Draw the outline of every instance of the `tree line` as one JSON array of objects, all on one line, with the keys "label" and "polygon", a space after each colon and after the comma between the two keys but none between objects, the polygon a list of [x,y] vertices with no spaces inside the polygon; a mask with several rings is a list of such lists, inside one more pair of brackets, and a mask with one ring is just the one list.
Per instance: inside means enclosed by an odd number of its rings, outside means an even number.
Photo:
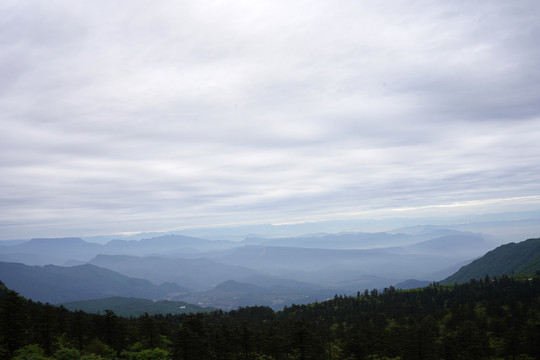
[{"label": "tree line", "polygon": [[540,279],[538,275],[527,278],[503,276],[444,286],[434,283],[425,288],[403,291],[390,288],[360,292],[353,296],[337,295],[331,300],[305,305],[293,305],[277,312],[267,307],[247,307],[228,312],[218,311],[206,314],[145,316],[127,318],[119,317],[109,310],[102,314],[91,314],[26,300],[15,292],[4,288],[0,295],[0,358],[7,359],[111,360],[180,359],[184,360],[225,359],[262,360],[299,359],[344,360],[379,359],[540,359]]}]

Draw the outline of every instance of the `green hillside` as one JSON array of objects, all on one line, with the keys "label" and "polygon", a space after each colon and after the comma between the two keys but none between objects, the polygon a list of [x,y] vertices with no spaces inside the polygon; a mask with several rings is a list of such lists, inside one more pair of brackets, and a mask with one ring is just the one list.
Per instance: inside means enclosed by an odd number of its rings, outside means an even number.
[{"label": "green hillside", "polygon": [[484,278],[487,274],[491,277],[504,275],[533,274],[537,271],[540,271],[540,238],[536,238],[517,243],[511,243],[500,246],[493,250],[487,253],[482,257],[463,267],[454,274],[440,282],[441,284],[462,283],[468,282],[471,279],[479,279]]},{"label": "green hillside", "polygon": [[108,298],[70,302],[62,304],[65,308],[73,311],[80,310],[90,313],[105,313],[105,309],[112,311],[117,315],[125,317],[138,316],[145,314],[151,315],[164,314],[173,314],[173,315],[204,312],[209,312],[215,310],[212,308],[205,308],[183,302],[171,301],[155,301],[139,298],[113,297]]}]

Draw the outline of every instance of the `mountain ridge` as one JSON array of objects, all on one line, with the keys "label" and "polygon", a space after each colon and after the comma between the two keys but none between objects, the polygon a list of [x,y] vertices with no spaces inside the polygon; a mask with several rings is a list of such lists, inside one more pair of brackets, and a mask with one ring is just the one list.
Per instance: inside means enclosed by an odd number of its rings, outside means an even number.
[{"label": "mountain ridge", "polygon": [[516,243],[512,242],[500,246],[490,251],[480,258],[461,268],[454,274],[440,281],[441,284],[460,283],[464,283],[472,279],[480,279],[487,275],[491,277],[504,275],[525,274],[530,274],[540,270],[540,238],[534,238]]},{"label": "mountain ridge", "polygon": [[18,263],[0,262],[0,280],[10,288],[35,301],[46,302],[53,304],[79,300],[102,298],[119,295],[149,299],[164,298],[168,295],[167,289],[170,285],[164,288],[154,284],[147,280],[128,277],[113,271],[90,264],[79,265],[72,267],[63,267],[54,265],[36,266],[30,266]]}]

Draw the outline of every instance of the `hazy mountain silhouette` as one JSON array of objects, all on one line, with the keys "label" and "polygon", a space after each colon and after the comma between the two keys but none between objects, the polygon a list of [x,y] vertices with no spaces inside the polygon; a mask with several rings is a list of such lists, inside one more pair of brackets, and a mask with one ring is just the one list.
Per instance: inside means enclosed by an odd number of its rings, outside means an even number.
[{"label": "hazy mountain silhouette", "polygon": [[146,280],[127,277],[113,271],[89,264],[71,267],[62,267],[53,265],[37,266],[28,266],[23,264],[0,262],[0,279],[10,288],[35,301],[48,302],[54,304],[78,300],[101,298],[115,296],[137,297],[151,299],[162,299],[167,296],[171,286],[160,287]]},{"label": "hazy mountain silhouette", "polygon": [[415,241],[414,236],[403,234],[392,234],[383,232],[377,233],[370,233],[356,232],[354,233],[324,234],[315,234],[293,237],[270,238],[254,237],[249,237],[243,240],[243,244],[250,245],[288,247],[328,249],[363,249],[376,248],[405,245]]},{"label": "hazy mountain silhouette", "polygon": [[466,233],[461,232],[454,234],[446,235],[417,243],[404,248],[409,252],[416,253],[422,253],[434,255],[446,255],[450,254],[455,257],[464,257],[462,258],[474,257],[483,254],[497,246],[497,243],[487,239],[480,234]]},{"label": "hazy mountain silhouette", "polygon": [[[69,287],[73,286],[73,300],[117,295],[150,298],[162,298],[166,295],[188,302],[195,301],[210,305],[215,300],[223,307],[263,304],[276,307],[295,302],[322,299],[330,293],[348,293],[398,284],[408,279],[419,279],[423,281],[436,281],[452,274],[465,264],[496,247],[489,237],[481,234],[429,227],[405,228],[410,233],[360,233],[314,234],[284,238],[249,238],[241,242],[207,240],[181,235],[169,235],[137,240],[112,240],[105,244],[90,243],[77,238],[49,239],[35,239],[22,243],[0,246],[0,260],[33,264],[79,264],[87,262],[115,273],[112,277],[125,285],[115,287],[104,279],[102,286],[88,275],[76,277],[85,267],[81,265],[69,268],[73,274],[46,278],[36,277],[37,288],[53,300],[55,290],[61,298],[69,295]],[[145,287],[142,295],[132,295],[133,290],[129,278],[144,279],[153,286]],[[28,269],[20,267],[9,271],[20,271],[24,274],[30,273]],[[84,285],[96,284],[96,292],[84,287]],[[32,277],[28,275],[23,283],[31,284]],[[74,276],[84,284],[79,284],[69,276]],[[231,285],[250,284],[232,289]],[[121,274],[125,279],[117,278]]]},{"label": "hazy mountain silhouette", "polygon": [[87,262],[98,254],[143,256],[158,255],[164,255],[169,256],[185,254],[194,254],[205,251],[218,251],[230,248],[237,243],[226,241],[215,241],[177,235],[167,235],[154,238],[138,240],[112,240],[105,244],[90,243],[78,238],[38,238],[8,246],[0,246],[0,259],[25,263],[31,265],[43,265],[47,264],[64,265],[68,262]]},{"label": "hazy mountain silhouette", "polygon": [[[242,265],[269,274],[280,277],[327,287],[354,279],[360,275],[371,275],[387,279],[380,282],[377,286],[386,286],[391,285],[393,280],[398,279],[425,277],[435,272],[455,265],[470,258],[474,252],[463,251],[467,254],[462,254],[460,249],[456,249],[456,253],[431,250],[438,242],[444,243],[445,239],[441,238],[427,246],[410,249],[406,247],[400,248],[387,248],[360,250],[344,250],[300,248],[250,245],[233,249],[212,258],[213,261],[233,265]],[[483,254],[480,250],[475,256]]]},{"label": "hazy mountain silhouette", "polygon": [[102,245],[86,242],[79,238],[35,238],[26,242],[10,246],[5,246],[0,249],[0,253],[4,259],[9,258],[14,261],[27,263],[33,265],[40,265],[53,264],[60,265],[69,259],[76,259],[86,261],[90,259],[102,249]]},{"label": "hazy mountain silhouette", "polygon": [[139,256],[162,255],[172,256],[174,255],[196,253],[211,251],[215,251],[232,248],[238,244],[234,242],[223,240],[217,241],[179,235],[165,235],[162,236],[138,240],[114,240],[110,241],[104,245],[100,253],[114,255],[118,254]]},{"label": "hazy mountain silhouette", "polygon": [[231,280],[241,280],[247,276],[256,274],[256,271],[247,267],[219,263],[206,259],[173,259],[154,256],[150,257],[140,257],[121,255],[98,255],[89,263],[102,267],[116,271],[127,276],[147,279],[156,283],[173,282],[195,290],[206,290],[224,281]]}]

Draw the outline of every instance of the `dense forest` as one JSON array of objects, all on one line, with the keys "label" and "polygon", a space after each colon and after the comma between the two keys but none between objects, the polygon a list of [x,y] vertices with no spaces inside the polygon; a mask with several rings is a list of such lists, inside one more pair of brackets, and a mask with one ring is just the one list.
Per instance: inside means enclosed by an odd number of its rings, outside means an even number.
[{"label": "dense forest", "polygon": [[360,292],[355,296],[336,296],[331,300],[302,306],[294,305],[277,312],[267,307],[248,307],[228,312],[217,311],[207,314],[142,316],[134,318],[122,318],[107,310],[104,314],[90,314],[26,300],[13,291],[3,288],[0,303],[0,357],[7,359],[76,359],[85,360],[110,359],[336,359],[540,359],[540,276],[536,276],[518,278],[505,276],[472,281],[465,284],[441,285],[436,283],[421,289],[399,291],[392,288]]}]

